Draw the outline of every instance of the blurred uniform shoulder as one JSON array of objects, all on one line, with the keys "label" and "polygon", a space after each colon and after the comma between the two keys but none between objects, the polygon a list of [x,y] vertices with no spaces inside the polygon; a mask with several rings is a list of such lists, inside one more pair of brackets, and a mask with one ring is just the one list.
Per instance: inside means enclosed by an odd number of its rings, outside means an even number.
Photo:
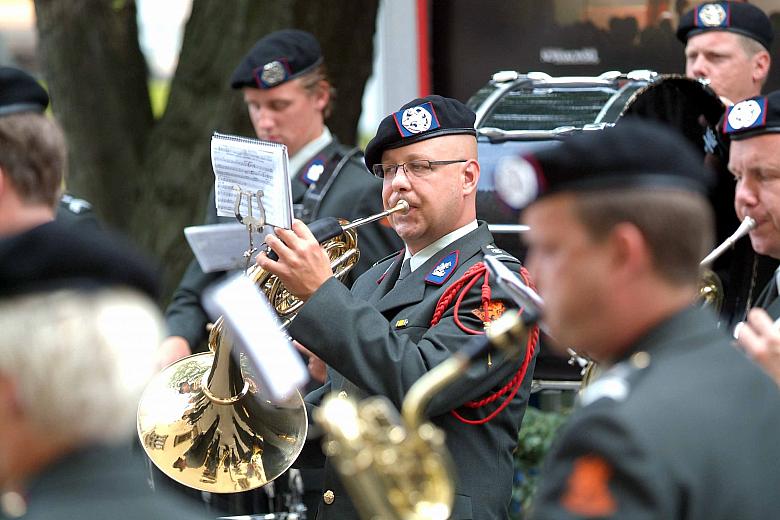
[{"label": "blurred uniform shoulder", "polygon": [[72,224],[92,226],[96,228],[101,227],[95,213],[94,213],[92,204],[84,199],[78,198],[66,193],[62,195],[58,207],[56,220],[65,224]]}]

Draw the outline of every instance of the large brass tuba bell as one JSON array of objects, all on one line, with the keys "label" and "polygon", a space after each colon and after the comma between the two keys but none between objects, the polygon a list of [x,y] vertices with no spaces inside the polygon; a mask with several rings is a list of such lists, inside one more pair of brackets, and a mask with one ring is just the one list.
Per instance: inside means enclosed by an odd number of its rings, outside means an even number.
[{"label": "large brass tuba bell", "polygon": [[[162,472],[183,485],[203,491],[222,493],[240,492],[260,487],[275,479],[290,467],[302,450],[307,430],[307,416],[301,395],[297,392],[281,402],[272,400],[240,353],[233,350],[234,343],[224,319],[220,317],[210,332],[209,345],[211,352],[191,355],[168,366],[155,376],[140,398],[138,413],[138,434],[144,449],[151,460]],[[408,203],[402,201],[397,206],[379,214],[349,223],[329,218],[326,238],[320,242],[330,258],[334,276],[341,279],[354,267],[359,257],[355,227],[384,218],[394,212],[408,210]],[[283,329],[293,320],[302,302],[289,293],[277,277],[256,266],[247,269],[247,275],[266,295],[282,321]]]}]

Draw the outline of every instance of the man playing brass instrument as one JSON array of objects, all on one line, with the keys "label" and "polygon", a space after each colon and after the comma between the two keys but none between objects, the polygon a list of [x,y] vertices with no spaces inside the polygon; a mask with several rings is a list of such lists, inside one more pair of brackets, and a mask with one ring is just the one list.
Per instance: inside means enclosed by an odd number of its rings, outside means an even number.
[{"label": "man playing brass instrument", "polygon": [[[394,213],[389,220],[406,245],[403,250],[381,261],[357,280],[350,291],[333,278],[327,257],[304,223],[296,220],[292,230],[277,230],[277,237],[268,237],[267,243],[279,256],[278,262],[259,254],[257,264],[279,276],[289,290],[306,301],[288,333],[327,363],[329,378],[325,385],[305,398],[315,407],[329,391],[359,399],[369,395],[385,395],[399,409],[410,386],[433,367],[440,364],[511,305],[509,297],[491,284],[481,260],[485,254],[496,255],[512,269],[524,275],[519,261],[493,246],[493,239],[485,223],[476,221],[475,195],[480,172],[473,112],[457,100],[434,96],[414,100],[384,119],[365,152],[366,167],[383,180],[382,199],[387,209],[404,200],[411,206],[407,214]],[[445,431],[447,446],[458,470],[455,502],[451,518],[506,519],[511,495],[513,468],[513,452],[530,389],[535,339],[533,335],[524,349],[526,355],[510,360],[497,353],[478,361],[453,385],[434,398],[428,411],[434,423]],[[317,518],[352,519],[358,515],[333,467],[327,460],[325,487]],[[299,464],[312,463],[320,455],[319,447],[309,442]]]},{"label": "man playing brass instrument", "polygon": [[532,516],[540,520],[593,518],[614,519],[761,520],[778,516],[780,500],[776,490],[780,477],[780,446],[774,437],[780,426],[780,394],[771,380],[732,345],[710,310],[697,305],[699,261],[709,249],[713,234],[712,213],[705,194],[711,175],[702,165],[695,151],[664,127],[625,120],[612,129],[576,135],[554,148],[521,158],[513,171],[523,174],[516,182],[498,182],[500,194],[524,209],[522,221],[530,226],[528,264],[546,304],[543,319],[559,346],[574,346],[608,368],[603,375],[581,393],[579,405],[559,434],[545,464]]},{"label": "man playing brass instrument", "polygon": [[687,77],[707,80],[711,88],[729,104],[760,94],[763,85],[767,79],[771,62],[770,49],[774,35],[770,20],[760,8],[744,2],[723,1],[703,3],[685,13],[681,18],[676,37],[685,44],[686,72]]},{"label": "man playing brass instrument", "polygon": [[[677,31],[677,37],[685,46],[686,76],[706,81],[725,104],[729,105],[760,94],[763,86],[767,80],[771,64],[770,51],[774,37],[772,25],[767,15],[758,7],[749,3],[720,1],[700,3],[682,15]],[[745,240],[738,242],[714,263],[713,268],[722,281],[723,291],[722,317],[726,323],[732,323],[743,318],[748,307],[760,288],[770,277],[777,264],[775,260],[754,253]],[[711,160],[718,178],[710,193],[710,199],[716,211],[716,239],[719,243],[732,234],[739,224],[731,208],[734,198],[734,186],[724,160]]]},{"label": "man playing brass instrument", "polygon": [[[730,139],[730,155],[729,168],[736,180],[736,189],[734,203],[737,214],[741,219],[749,216],[756,220],[757,225],[749,234],[753,249],[758,253],[780,260],[780,157],[776,154],[780,142],[780,91],[775,91],[764,97],[755,97],[739,103],[727,110],[722,123],[722,130]],[[780,333],[775,321],[780,317],[780,299],[778,295],[777,273],[768,282],[756,301],[756,307],[748,314],[746,323],[737,330],[739,344],[758,362],[765,368],[780,385]]]}]

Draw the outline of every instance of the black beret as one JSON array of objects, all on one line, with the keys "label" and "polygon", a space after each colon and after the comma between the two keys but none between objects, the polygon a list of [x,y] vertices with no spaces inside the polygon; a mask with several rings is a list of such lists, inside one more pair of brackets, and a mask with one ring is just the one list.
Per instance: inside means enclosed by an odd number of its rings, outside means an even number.
[{"label": "black beret", "polygon": [[11,67],[0,67],[0,116],[23,112],[35,112],[42,113],[49,104],[49,95],[31,75],[19,69]]},{"label": "black beret", "polygon": [[497,166],[495,177],[495,188],[500,197],[512,208],[521,209],[534,200],[557,192],[585,192],[627,188],[654,189],[667,188],[706,194],[714,176],[704,165],[700,153],[672,127],[634,118],[629,118],[620,121],[614,128],[584,131],[566,139],[557,146],[545,148],[536,153],[502,159]]},{"label": "black beret", "polygon": [[71,226],[53,221],[18,234],[0,238],[0,298],[26,293],[50,291],[60,289],[86,289],[110,286],[126,286],[144,293],[156,300],[159,296],[159,279],[157,270],[150,261],[120,236],[101,230],[91,230],[86,234],[77,226]]},{"label": "black beret", "polygon": [[728,140],[739,140],[761,135],[780,132],[780,91],[775,91],[765,96],[758,96],[747,99],[727,108],[720,124],[721,131]]},{"label": "black beret", "polygon": [[476,136],[474,125],[476,116],[472,110],[458,100],[435,95],[430,95],[424,98],[418,98],[402,106],[400,110],[384,118],[379,125],[376,135],[368,144],[365,151],[365,163],[370,171],[374,165],[381,162],[381,157],[384,150],[397,148],[428,139],[446,135],[465,134]]},{"label": "black beret", "polygon": [[758,41],[769,51],[773,40],[773,31],[771,22],[765,13],[759,8],[748,3],[727,1],[717,2],[703,3],[688,11],[681,17],[677,32],[677,38],[685,44],[691,36],[707,31],[716,30],[734,32]]},{"label": "black beret", "polygon": [[233,73],[231,80],[231,87],[237,89],[248,87],[267,89],[277,86],[306,73],[314,69],[322,63],[323,59],[319,43],[313,35],[305,31],[294,29],[287,29],[274,32],[260,39],[242,60]]}]

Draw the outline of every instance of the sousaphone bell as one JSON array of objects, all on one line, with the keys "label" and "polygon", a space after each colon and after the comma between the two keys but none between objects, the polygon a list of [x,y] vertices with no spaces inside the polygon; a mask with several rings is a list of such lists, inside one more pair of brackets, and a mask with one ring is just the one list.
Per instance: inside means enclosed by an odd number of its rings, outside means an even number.
[{"label": "sousaphone bell", "polygon": [[[191,355],[168,366],[154,377],[143,393],[138,408],[138,434],[142,445],[151,461],[165,474],[185,486],[212,493],[234,493],[258,488],[275,479],[290,467],[302,450],[307,430],[307,416],[303,400],[298,391],[284,400],[274,400],[262,385],[243,355],[235,351],[233,337],[221,317],[209,333],[210,352]],[[358,260],[356,227],[385,217],[394,212],[408,210],[408,203],[402,202],[385,212],[347,224],[332,218],[314,222],[309,226],[328,254],[334,274],[339,279],[346,275]],[[291,322],[302,303],[285,289],[275,276],[254,265],[246,272],[270,300],[285,327]]]}]

